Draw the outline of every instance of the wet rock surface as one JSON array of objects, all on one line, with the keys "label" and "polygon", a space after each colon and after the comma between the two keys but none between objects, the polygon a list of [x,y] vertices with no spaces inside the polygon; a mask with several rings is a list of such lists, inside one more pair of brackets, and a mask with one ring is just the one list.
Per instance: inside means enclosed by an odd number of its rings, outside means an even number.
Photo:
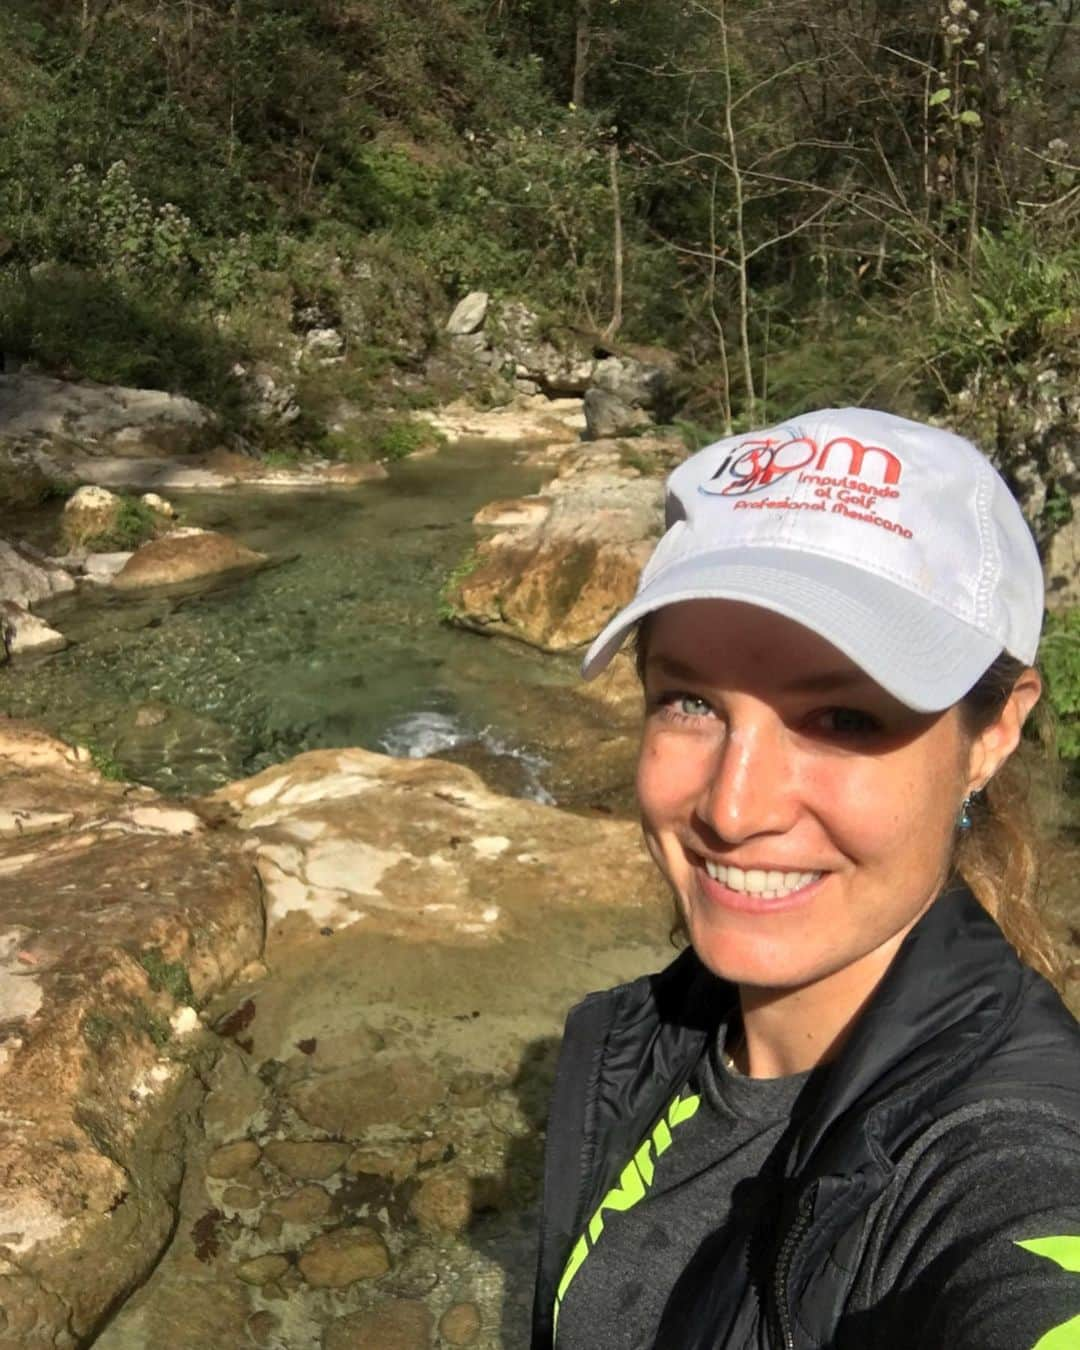
[{"label": "wet rock surface", "polygon": [[475,516],[476,525],[497,531],[482,539],[447,596],[456,622],[474,630],[510,636],[550,652],[571,649],[590,641],[614,613],[634,596],[639,573],[663,529],[663,467],[684,453],[681,441],[656,437],[638,442],[600,441],[562,455],[558,475],[531,498],[489,504]]},{"label": "wet rock surface", "polygon": [[557,1037],[566,1008],[583,993],[666,960],[665,907],[630,823],[579,818],[489,792],[469,770],[436,761],[397,761],[364,752],[314,752],[188,807],[100,777],[85,755],[30,729],[5,722],[0,747],[0,897],[7,926],[0,936],[0,1066],[9,1120],[0,1150],[4,1181],[0,1250],[0,1346],[198,1347],[525,1346],[543,1122]]}]

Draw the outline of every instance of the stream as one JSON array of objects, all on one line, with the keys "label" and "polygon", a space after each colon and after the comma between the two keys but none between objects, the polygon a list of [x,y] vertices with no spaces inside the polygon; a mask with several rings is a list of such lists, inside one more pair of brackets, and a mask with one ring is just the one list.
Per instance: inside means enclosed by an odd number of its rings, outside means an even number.
[{"label": "stream", "polygon": [[[534,492],[546,471],[518,464],[511,444],[468,443],[392,466],[387,480],[336,492],[173,494],[182,523],[220,530],[273,557],[276,564],[253,576],[185,597],[134,597],[84,591],[39,607],[73,644],[53,658],[12,663],[0,678],[0,711],[30,720],[89,748],[106,771],[173,795],[204,793],[306,750],[355,745],[397,756],[441,755],[466,763],[502,792],[573,807],[624,808],[628,801],[625,777],[601,782],[581,770],[577,730],[598,717],[576,694],[577,659],[548,656],[509,641],[487,640],[440,621],[440,587],[473,546],[472,514],[486,501]],[[19,518],[10,532],[46,549],[55,548],[59,508],[56,504]]]}]

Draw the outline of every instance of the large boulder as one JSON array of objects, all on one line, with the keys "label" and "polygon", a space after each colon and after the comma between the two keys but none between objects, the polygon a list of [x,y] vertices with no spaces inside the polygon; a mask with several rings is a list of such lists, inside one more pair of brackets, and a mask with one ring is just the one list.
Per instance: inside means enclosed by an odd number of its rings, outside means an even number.
[{"label": "large boulder", "polygon": [[145,1280],[173,1231],[184,1166],[184,1143],[202,1102],[202,1084],[194,1069],[205,1042],[196,1010],[261,952],[262,910],[258,877],[234,838],[208,828],[192,812],[158,799],[150,791],[102,781],[86,755],[26,726],[0,719],[0,1023],[0,1081],[4,1102],[4,1127],[0,1134],[0,1348],[87,1345],[121,1298]]},{"label": "large boulder", "polygon": [[43,375],[0,374],[0,430],[5,436],[34,443],[42,442],[129,455],[189,453],[206,447],[216,437],[217,425],[212,413],[191,399],[162,391],[60,381]]},{"label": "large boulder", "polygon": [[1080,607],[1080,496],[1074,508],[1076,514],[1052,536],[1044,558],[1044,570],[1046,581],[1046,604],[1050,610],[1061,610]]},{"label": "large boulder", "polygon": [[597,363],[590,349],[573,335],[562,332],[557,342],[543,330],[539,317],[522,304],[515,302],[505,305],[495,321],[488,325],[489,343],[500,358],[499,365],[512,365],[515,377],[536,384],[549,397],[581,396],[591,383]]},{"label": "large boulder", "polygon": [[668,372],[663,365],[647,362],[627,355],[607,357],[596,363],[592,384],[585,394],[584,403],[588,438],[599,439],[626,434],[652,421],[657,414],[666,414],[670,384]]},{"label": "large boulder", "polygon": [[267,561],[267,555],[252,550],[218,532],[191,528],[182,528],[142,545],[115,575],[112,584],[115,589],[125,591],[186,583],[220,575],[257,568]]},{"label": "large boulder", "polygon": [[573,648],[588,642],[634,594],[640,570],[663,528],[663,486],[660,478],[647,477],[622,463],[618,446],[602,455],[583,455],[569,461],[560,474],[533,498],[483,508],[476,521],[502,527],[477,547],[473,566],[462,570],[445,597],[454,621],[472,630],[508,635],[550,652]]},{"label": "large boulder", "polygon": [[69,572],[52,560],[25,545],[18,545],[0,540],[0,598],[13,601],[25,608],[31,608],[37,602],[73,591],[76,585]]}]

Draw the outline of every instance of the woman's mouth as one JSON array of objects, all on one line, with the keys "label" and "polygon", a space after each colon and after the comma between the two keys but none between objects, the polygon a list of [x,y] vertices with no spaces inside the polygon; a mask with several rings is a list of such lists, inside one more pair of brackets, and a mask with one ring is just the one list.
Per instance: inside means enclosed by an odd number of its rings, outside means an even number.
[{"label": "woman's mouth", "polygon": [[717,863],[709,859],[699,858],[699,865],[708,879],[705,885],[706,895],[716,902],[731,908],[744,909],[760,908],[764,903],[774,908],[786,901],[800,902],[826,873],[818,870],[789,870],[758,868],[745,868]]}]

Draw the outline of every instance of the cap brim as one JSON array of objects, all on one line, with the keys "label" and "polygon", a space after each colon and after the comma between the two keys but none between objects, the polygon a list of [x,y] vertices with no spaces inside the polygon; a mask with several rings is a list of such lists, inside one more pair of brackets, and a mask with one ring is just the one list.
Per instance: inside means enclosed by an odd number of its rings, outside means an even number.
[{"label": "cap brim", "polygon": [[672,604],[699,599],[725,599],[745,602],[781,614],[825,638],[901,702],[917,711],[938,712],[954,704],[972,687],[1000,653],[1002,644],[890,580],[826,557],[780,548],[743,548],[700,555],[666,569],[652,581],[606,626],[589,648],[582,665],[582,675],[589,680],[602,673],[641,617]]}]

